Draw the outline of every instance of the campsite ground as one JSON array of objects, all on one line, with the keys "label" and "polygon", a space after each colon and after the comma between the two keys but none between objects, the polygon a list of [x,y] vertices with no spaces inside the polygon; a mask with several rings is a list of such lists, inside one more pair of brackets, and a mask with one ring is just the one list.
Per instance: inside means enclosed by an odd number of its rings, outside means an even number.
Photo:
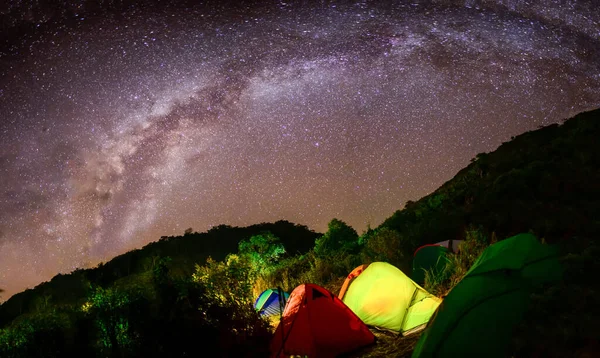
[{"label": "campsite ground", "polygon": [[410,358],[415,347],[421,335],[421,332],[415,333],[405,337],[398,334],[387,331],[382,331],[377,329],[371,328],[371,330],[376,337],[376,342],[372,345],[360,350],[344,356],[344,357],[349,358],[368,357],[366,358],[383,357],[387,357]]}]

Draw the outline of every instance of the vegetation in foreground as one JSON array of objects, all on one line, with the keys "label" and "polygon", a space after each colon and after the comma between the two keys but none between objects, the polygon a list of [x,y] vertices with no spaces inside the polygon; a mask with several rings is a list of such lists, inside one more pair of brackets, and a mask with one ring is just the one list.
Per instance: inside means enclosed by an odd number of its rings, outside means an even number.
[{"label": "vegetation in foreground", "polygon": [[[21,357],[78,355],[107,357],[162,356],[185,356],[218,350],[222,356],[266,356],[272,328],[252,308],[253,299],[266,288],[280,287],[289,292],[300,283],[316,283],[336,293],[347,274],[359,264],[386,260],[410,274],[412,254],[418,246],[450,239],[464,239],[459,253],[450,257],[443,272],[427,272],[425,289],[442,297],[461,279],[483,249],[495,241],[523,232],[531,232],[543,240],[561,246],[565,277],[563,281],[539,287],[533,295],[531,308],[514,335],[512,346],[513,356],[572,357],[597,354],[600,311],[599,286],[595,276],[600,268],[600,219],[595,213],[600,212],[600,150],[596,144],[600,133],[600,110],[579,115],[561,125],[554,125],[521,135],[492,153],[479,154],[471,164],[433,193],[395,213],[381,225],[360,234],[340,220],[333,219],[322,236],[304,227],[285,222],[242,228],[222,226],[203,234],[187,231],[183,237],[166,237],[140,250],[132,251],[96,268],[58,276],[49,282],[15,296],[0,306],[0,357]],[[379,343],[353,356],[409,356],[418,336],[402,338],[379,333]]]}]

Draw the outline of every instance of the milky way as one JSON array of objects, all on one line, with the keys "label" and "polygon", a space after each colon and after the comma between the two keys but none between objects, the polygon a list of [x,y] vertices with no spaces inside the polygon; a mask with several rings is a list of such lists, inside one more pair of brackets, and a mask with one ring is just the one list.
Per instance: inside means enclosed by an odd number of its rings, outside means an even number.
[{"label": "milky way", "polygon": [[5,297],[78,267],[89,267],[164,236],[181,234],[188,226],[199,232],[220,224],[239,226],[285,219],[323,232],[331,218],[342,219],[360,232],[370,225],[375,227],[407,201],[419,199],[450,179],[478,153],[491,151],[510,137],[600,105],[600,12],[593,1],[435,1],[433,6],[420,0],[385,6],[382,1],[365,2],[275,3],[240,6],[126,6],[116,12],[112,1],[103,1],[92,9],[89,1],[45,9],[16,1],[1,8],[4,39],[0,62],[0,285]]}]

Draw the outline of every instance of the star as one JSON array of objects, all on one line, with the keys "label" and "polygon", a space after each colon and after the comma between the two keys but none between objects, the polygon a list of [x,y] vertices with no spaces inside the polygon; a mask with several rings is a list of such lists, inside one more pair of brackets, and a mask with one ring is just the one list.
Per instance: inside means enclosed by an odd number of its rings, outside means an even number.
[{"label": "star", "polygon": [[290,3],[208,4],[130,2],[128,6],[104,2],[96,7],[85,4],[73,9],[67,2],[53,10],[21,2],[8,4],[1,12],[0,75],[0,286],[5,290],[3,298],[62,273],[91,266],[165,236],[182,234],[187,227],[202,231],[219,224],[241,226],[284,219],[323,232],[332,218],[343,220],[359,231],[380,223],[410,200],[417,200],[450,179],[478,153],[491,151],[513,136],[600,106],[600,15],[592,1],[512,2],[496,7],[483,2],[421,4],[417,2],[331,2],[311,5]]}]

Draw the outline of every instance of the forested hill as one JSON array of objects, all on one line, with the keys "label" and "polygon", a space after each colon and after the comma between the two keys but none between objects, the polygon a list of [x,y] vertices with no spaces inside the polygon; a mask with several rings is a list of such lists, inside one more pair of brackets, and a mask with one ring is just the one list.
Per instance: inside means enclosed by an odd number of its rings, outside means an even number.
[{"label": "forested hill", "polygon": [[478,227],[501,238],[510,236],[517,233],[531,231],[550,242],[576,237],[583,238],[597,238],[600,233],[600,169],[600,109],[580,114],[559,124],[555,124],[522,134],[503,144],[495,152],[478,154],[467,167],[433,193],[415,202],[408,202],[403,210],[399,210],[381,224],[380,228],[385,227],[395,230],[402,236],[405,250],[412,250],[421,245],[451,239],[462,239],[467,226]]},{"label": "forested hill", "polygon": [[[183,236],[162,238],[138,250],[131,251],[93,269],[79,270],[67,275],[57,275],[50,281],[16,295],[0,306],[0,356],[22,357],[37,356],[181,356],[200,355],[211,349],[227,356],[266,356],[272,334],[252,305],[258,294],[268,288],[280,287],[289,293],[301,283],[311,282],[337,293],[347,274],[361,264],[380,261],[388,262],[410,274],[413,252],[419,245],[451,239],[466,239],[442,272],[428,272],[423,288],[441,297],[460,281],[480,254],[489,244],[521,232],[531,232],[545,241],[561,243],[561,262],[564,269],[563,279],[552,285],[538,287],[532,297],[531,309],[514,335],[511,349],[518,357],[533,356],[569,357],[578,350],[597,343],[600,288],[596,275],[600,267],[600,216],[600,109],[580,114],[569,120],[520,135],[491,153],[480,154],[464,169],[434,192],[396,212],[378,227],[360,235],[340,219],[331,218],[326,232],[322,235],[302,226],[283,221],[240,228],[221,225],[201,234],[189,229]],[[198,336],[208,337],[199,346]],[[571,304],[576,294],[578,304]],[[217,261],[205,261],[209,256]]]},{"label": "forested hill", "polygon": [[0,327],[4,326],[21,314],[36,311],[50,305],[64,305],[77,303],[88,296],[91,286],[108,287],[116,281],[123,278],[152,270],[162,258],[170,258],[170,271],[173,275],[191,276],[196,264],[203,264],[209,256],[216,260],[223,260],[228,254],[237,252],[239,242],[250,237],[268,232],[279,238],[289,256],[304,253],[313,247],[316,239],[322,235],[306,227],[281,220],[274,223],[264,223],[243,227],[234,227],[226,225],[219,225],[203,233],[192,232],[189,228],[183,236],[164,236],[158,241],[149,244],[140,249],[130,251],[92,269],[81,269],[65,275],[59,274],[50,281],[14,295],[0,306]]}]

